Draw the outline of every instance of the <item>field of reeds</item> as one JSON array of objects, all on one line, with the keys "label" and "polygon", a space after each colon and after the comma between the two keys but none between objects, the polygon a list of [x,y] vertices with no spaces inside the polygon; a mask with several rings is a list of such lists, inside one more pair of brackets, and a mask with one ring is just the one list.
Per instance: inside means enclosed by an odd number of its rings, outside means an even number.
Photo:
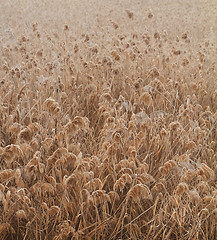
[{"label": "field of reeds", "polygon": [[217,128],[217,2],[213,0],[172,1],[124,0],[55,0],[51,1],[35,0],[6,1],[0,0],[0,240],[7,240],[131,240],[143,239],[148,240],[215,240],[217,236]]}]

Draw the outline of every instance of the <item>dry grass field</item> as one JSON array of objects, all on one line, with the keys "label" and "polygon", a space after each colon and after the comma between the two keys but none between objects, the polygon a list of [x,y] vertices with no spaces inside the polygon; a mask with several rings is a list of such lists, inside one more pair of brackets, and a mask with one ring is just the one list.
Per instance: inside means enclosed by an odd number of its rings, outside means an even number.
[{"label": "dry grass field", "polygon": [[213,240],[217,239],[217,133],[216,129],[217,111],[217,0],[73,0],[22,0],[6,1],[0,0],[0,240],[126,240]]}]

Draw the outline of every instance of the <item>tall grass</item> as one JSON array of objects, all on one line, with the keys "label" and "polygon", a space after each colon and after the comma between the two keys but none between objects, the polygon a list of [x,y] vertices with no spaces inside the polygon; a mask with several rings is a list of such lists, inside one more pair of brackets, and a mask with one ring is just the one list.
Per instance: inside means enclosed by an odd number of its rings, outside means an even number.
[{"label": "tall grass", "polygon": [[104,239],[108,240],[117,239],[216,239],[217,201],[216,176],[217,172],[217,136],[216,127],[217,113],[216,28],[214,24],[216,17],[215,12],[217,8],[215,1],[202,1],[180,2],[167,0],[165,4],[154,1],[71,1],[33,2],[21,0],[13,3],[7,2],[2,3],[0,37],[1,54],[0,61],[0,229],[1,239]]}]

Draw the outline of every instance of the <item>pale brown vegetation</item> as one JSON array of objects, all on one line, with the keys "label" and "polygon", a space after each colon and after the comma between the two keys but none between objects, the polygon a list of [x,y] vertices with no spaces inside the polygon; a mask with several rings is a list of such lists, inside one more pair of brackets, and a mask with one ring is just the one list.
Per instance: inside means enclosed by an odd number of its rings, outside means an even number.
[{"label": "pale brown vegetation", "polygon": [[57,240],[78,239],[184,239],[213,240],[217,238],[217,190],[216,185],[217,163],[217,133],[216,129],[217,113],[217,71],[216,67],[217,45],[216,13],[217,9],[216,1],[178,1],[166,0],[164,5],[158,1],[103,1],[99,0],[61,1],[1,1],[0,18],[0,162],[0,239],[53,239]]}]

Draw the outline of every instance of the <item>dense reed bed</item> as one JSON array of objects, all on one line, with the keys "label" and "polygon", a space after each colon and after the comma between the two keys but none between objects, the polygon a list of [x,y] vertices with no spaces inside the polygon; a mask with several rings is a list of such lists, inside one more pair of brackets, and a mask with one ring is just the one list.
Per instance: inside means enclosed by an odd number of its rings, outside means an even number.
[{"label": "dense reed bed", "polygon": [[103,239],[107,240],[128,239],[184,239],[213,240],[217,238],[217,190],[216,185],[217,163],[217,134],[216,130],[217,110],[217,28],[215,24],[216,20],[217,5],[215,1],[119,1],[50,1],[1,1],[0,20],[0,164],[0,239],[53,239],[57,240],[76,239]]}]

